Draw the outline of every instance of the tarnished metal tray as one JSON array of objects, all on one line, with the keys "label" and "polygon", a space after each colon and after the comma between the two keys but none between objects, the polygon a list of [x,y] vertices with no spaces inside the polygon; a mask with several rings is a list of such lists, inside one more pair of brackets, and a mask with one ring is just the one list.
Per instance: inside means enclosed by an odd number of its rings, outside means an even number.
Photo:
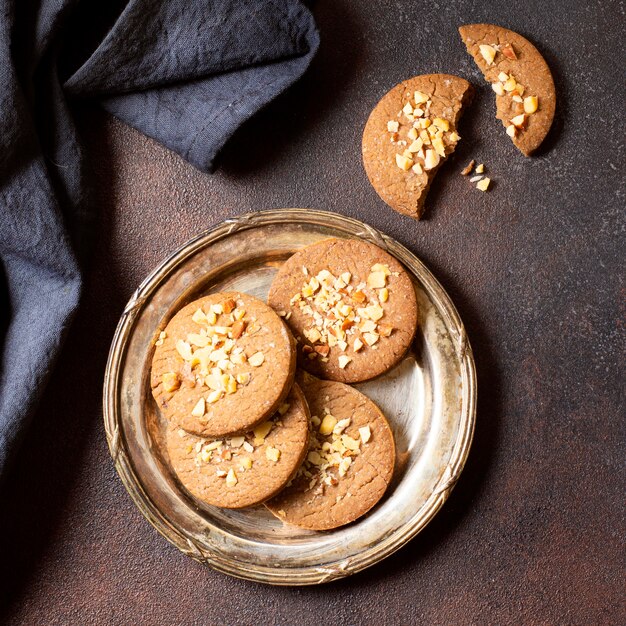
[{"label": "tarnished metal tray", "polygon": [[[382,560],[416,535],[439,510],[459,477],[469,451],[475,422],[476,383],[473,357],[462,322],[445,291],[421,261],[400,244],[364,223],[333,213],[307,209],[281,209],[250,214],[227,221],[189,241],[148,276],[127,304],[115,333],[106,370],[104,389],[104,422],[111,454],[125,487],[144,516],[165,537],[187,555],[222,572],[239,577],[272,584],[301,585],[321,583],[355,573]],[[384,376],[356,386],[378,404],[392,425],[397,447],[397,463],[393,481],[381,502],[360,521],[330,532],[311,532],[284,525],[262,507],[231,511],[208,506],[192,498],[182,489],[169,465],[163,442],[164,424],[149,391],[149,370],[154,341],[173,313],[190,300],[210,292],[231,289],[240,290],[264,299],[277,268],[299,247],[330,237],[361,238],[375,243],[399,259],[412,275],[419,305],[419,328],[412,350],[398,366]]]}]

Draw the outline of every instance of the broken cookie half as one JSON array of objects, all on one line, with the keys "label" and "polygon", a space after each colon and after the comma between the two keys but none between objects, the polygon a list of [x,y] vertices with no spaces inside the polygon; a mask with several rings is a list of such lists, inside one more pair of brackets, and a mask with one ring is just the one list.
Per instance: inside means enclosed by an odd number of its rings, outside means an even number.
[{"label": "broken cookie half", "polygon": [[427,192],[437,170],[454,150],[460,138],[457,132],[457,125],[463,109],[471,99],[474,90],[469,82],[456,76],[444,74],[428,74],[409,79],[392,88],[379,102],[370,115],[365,127],[362,142],[363,161],[368,178],[381,199],[397,211],[418,219],[422,214]]},{"label": "broken cookie half", "polygon": [[554,117],[556,98],[555,86],[549,67],[537,49],[527,39],[512,31],[495,25],[485,24],[474,24],[460,27],[459,31],[465,45],[496,94],[497,118],[501,120],[516,147],[526,156],[530,156],[540,145],[548,133]]}]

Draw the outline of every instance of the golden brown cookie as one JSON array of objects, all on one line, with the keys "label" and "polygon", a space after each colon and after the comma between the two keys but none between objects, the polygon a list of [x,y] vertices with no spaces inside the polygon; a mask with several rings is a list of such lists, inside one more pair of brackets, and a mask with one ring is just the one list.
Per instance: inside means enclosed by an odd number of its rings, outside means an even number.
[{"label": "golden brown cookie", "polygon": [[460,27],[459,32],[467,48],[496,94],[497,118],[501,120],[516,147],[526,156],[532,154],[540,145],[550,129],[555,113],[556,95],[554,83],[549,67],[535,46],[519,34],[499,26],[487,24],[474,24]]},{"label": "golden brown cookie", "polygon": [[463,108],[471,99],[474,89],[465,79],[446,74],[432,74],[418,76],[407,80],[394,87],[381,99],[371,113],[365,127],[362,142],[363,163],[369,180],[381,199],[398,212],[419,219],[422,213],[427,192],[436,172],[445,160],[454,150],[460,138],[457,126]]},{"label": "golden brown cookie", "polygon": [[367,380],[385,372],[399,362],[411,344],[417,326],[417,306],[414,288],[408,273],[395,258],[375,245],[356,239],[328,239],[303,248],[290,257],[276,275],[270,289],[268,302],[287,322],[298,342],[298,362],[302,368],[321,378],[351,383]]},{"label": "golden brown cookie", "polygon": [[238,292],[212,294],[190,303],[174,315],[157,341],[151,369],[151,385],[154,398],[165,416],[178,426],[199,436],[216,437],[247,430],[270,416],[283,401],[292,386],[295,370],[295,344],[290,332],[270,307],[254,297]]},{"label": "golden brown cookie", "polygon": [[319,380],[305,374],[300,382],[310,407],[312,430],[307,457],[291,484],[266,504],[267,508],[281,520],[300,527],[315,530],[329,530],[352,522],[370,510],[383,496],[392,477],[395,460],[395,445],[391,430],[384,416],[372,401],[352,387],[339,383]]},{"label": "golden brown cookie", "polygon": [[168,428],[167,445],[170,462],[181,483],[192,495],[209,504],[227,508],[241,508],[258,504],[273,496],[286,485],[300,466],[308,449],[309,413],[304,397],[298,386],[294,385],[284,404],[280,406],[274,416],[242,435],[221,439],[202,439],[172,425]]}]

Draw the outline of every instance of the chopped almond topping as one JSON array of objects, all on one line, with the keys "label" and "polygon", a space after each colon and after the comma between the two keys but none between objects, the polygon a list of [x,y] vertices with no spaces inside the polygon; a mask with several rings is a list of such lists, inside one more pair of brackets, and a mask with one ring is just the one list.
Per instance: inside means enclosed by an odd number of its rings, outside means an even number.
[{"label": "chopped almond topping", "polygon": [[204,398],[200,398],[194,407],[191,412],[191,415],[196,417],[200,417],[204,416],[205,412],[205,400]]},{"label": "chopped almond topping", "polygon": [[479,47],[480,54],[487,63],[489,65],[493,64],[495,57],[496,53],[496,49],[489,45],[481,44]]},{"label": "chopped almond topping", "polygon": [[405,171],[409,170],[413,164],[412,160],[404,155],[400,154],[396,154],[396,163],[399,168]]},{"label": "chopped almond topping", "polygon": [[517,56],[511,44],[509,43],[505,43],[507,44],[502,45],[500,49],[500,50],[504,56],[511,60],[517,60]]},{"label": "chopped almond topping", "polygon": [[537,111],[538,105],[538,98],[535,96],[529,96],[524,99],[523,103],[524,105],[524,110],[526,114],[531,114]]},{"label": "chopped almond topping", "polygon": [[259,367],[264,362],[265,358],[263,353],[259,351],[254,354],[248,358],[248,363],[254,367]]}]

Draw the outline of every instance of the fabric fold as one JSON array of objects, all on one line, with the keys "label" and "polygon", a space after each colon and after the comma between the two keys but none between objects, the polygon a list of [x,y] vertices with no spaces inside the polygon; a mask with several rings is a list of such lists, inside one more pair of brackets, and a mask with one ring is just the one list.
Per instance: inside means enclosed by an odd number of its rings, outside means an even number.
[{"label": "fabric fold", "polygon": [[[5,280],[0,282],[0,397],[0,476],[33,414],[79,302],[82,280],[79,267],[83,249],[90,248],[89,232],[94,209],[83,172],[85,168],[80,141],[71,116],[85,99],[96,100],[110,113],[182,156],[199,169],[213,171],[218,153],[239,126],[302,76],[319,47],[319,37],[311,12],[297,0],[148,0],[112,1],[105,11],[112,21],[106,32],[82,0],[0,0],[3,17],[0,27],[0,260]],[[79,40],[86,58],[78,60],[74,47]]]}]

